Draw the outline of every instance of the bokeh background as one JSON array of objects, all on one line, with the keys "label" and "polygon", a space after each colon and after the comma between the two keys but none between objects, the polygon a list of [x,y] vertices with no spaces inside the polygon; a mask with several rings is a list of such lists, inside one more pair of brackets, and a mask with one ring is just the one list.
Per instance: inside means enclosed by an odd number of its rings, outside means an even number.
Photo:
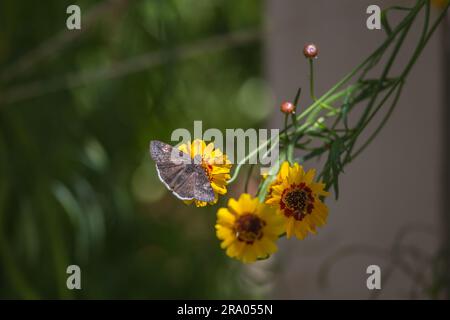
[{"label": "bokeh background", "polygon": [[[320,47],[317,92],[323,92],[379,45],[384,31],[368,31],[365,25],[367,7],[372,1],[216,0],[139,0],[69,1],[51,0],[37,4],[27,1],[0,0],[0,298],[87,298],[359,298],[445,298],[449,283],[443,251],[448,233],[446,171],[448,114],[445,101],[448,88],[447,26],[441,26],[411,75],[395,117],[364,157],[346,169],[339,202],[330,201],[331,211],[329,223],[319,234],[304,241],[282,241],[280,251],[271,259],[246,266],[227,258],[214,234],[215,212],[219,206],[200,209],[186,206],[168,193],[158,179],[147,150],[150,139],[169,141],[171,132],[177,128],[193,129],[193,120],[202,120],[204,128],[256,128],[280,126],[281,120],[277,105],[291,97],[299,85],[307,87],[308,72],[300,52],[305,42],[315,41]],[[387,275],[380,293],[369,292],[364,284],[368,264],[379,264]],[[82,30],[66,30],[66,9],[72,3],[82,7]],[[82,271],[82,290],[66,290],[66,266],[78,264]],[[243,191],[242,184],[235,185],[228,194],[233,197]],[[379,1],[380,7],[413,1]],[[254,188],[259,182],[256,176],[250,187]]]}]

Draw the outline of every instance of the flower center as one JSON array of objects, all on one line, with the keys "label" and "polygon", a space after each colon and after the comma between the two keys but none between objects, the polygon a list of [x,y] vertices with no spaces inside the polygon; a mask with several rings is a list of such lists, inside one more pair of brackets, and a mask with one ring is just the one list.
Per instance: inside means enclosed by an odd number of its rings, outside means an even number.
[{"label": "flower center", "polygon": [[251,213],[247,213],[242,215],[236,220],[235,225],[236,236],[239,241],[243,241],[249,244],[253,244],[254,241],[262,238],[263,234],[262,230],[266,223],[264,220],[260,219],[257,215]]},{"label": "flower center", "polygon": [[288,217],[293,216],[297,220],[302,220],[306,215],[311,213],[314,207],[314,197],[312,194],[312,190],[303,183],[298,185],[294,184],[288,189],[286,189],[282,196],[281,203],[280,202],[281,207],[284,211],[284,214]]},{"label": "flower center", "polygon": [[286,194],[285,199],[285,201],[288,207],[293,210],[298,211],[304,211],[305,208],[307,203],[307,195],[306,191],[302,190],[295,190]]}]

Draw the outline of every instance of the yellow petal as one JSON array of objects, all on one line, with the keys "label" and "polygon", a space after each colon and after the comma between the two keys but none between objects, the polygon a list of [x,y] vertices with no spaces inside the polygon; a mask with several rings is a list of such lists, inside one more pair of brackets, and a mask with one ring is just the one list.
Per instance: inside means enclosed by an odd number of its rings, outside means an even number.
[{"label": "yellow petal", "polygon": [[272,193],[275,194],[282,194],[283,192],[286,188],[284,185],[276,185],[272,186]]},{"label": "yellow petal", "polygon": [[286,226],[286,236],[288,239],[294,234],[295,224],[294,219],[295,218],[291,217],[287,219]]},{"label": "yellow petal", "polygon": [[240,203],[233,198],[230,198],[228,202],[228,207],[231,211],[231,213],[237,215],[241,214],[242,210],[241,209]]},{"label": "yellow petal", "polygon": [[235,220],[235,216],[231,213],[229,211],[227,208],[220,208],[217,213],[217,223],[224,225],[230,226],[230,227],[234,224]]},{"label": "yellow petal", "polygon": [[255,212],[259,202],[257,198],[252,199],[252,197],[248,194],[244,193],[243,195],[242,193],[238,201],[241,208],[241,212],[246,213],[250,213]]},{"label": "yellow petal", "polygon": [[277,251],[277,247],[275,243],[272,241],[264,237],[263,237],[259,243],[262,248],[263,251],[268,254],[272,254],[276,252]]},{"label": "yellow petal", "polygon": [[216,227],[216,236],[221,240],[225,240],[230,238],[234,238],[233,234],[231,229],[222,225],[216,224],[215,229]]},{"label": "yellow petal", "polygon": [[253,244],[253,247],[258,258],[262,258],[266,256],[267,256],[267,254],[263,249],[262,245],[261,244],[261,240],[257,241],[256,240]]},{"label": "yellow petal", "polygon": [[314,177],[316,173],[315,169],[313,169],[309,170],[305,175],[304,178],[304,182],[308,185],[310,185],[313,181]]},{"label": "yellow petal", "polygon": [[291,170],[290,175],[288,180],[289,184],[294,184],[292,183],[298,184],[302,182],[304,177],[304,171],[302,166],[297,163],[296,162]]},{"label": "yellow petal", "polygon": [[298,239],[303,240],[307,235],[307,231],[305,227],[301,222],[297,222],[295,228],[295,234]]},{"label": "yellow petal", "polygon": [[206,145],[204,141],[197,139],[192,142],[191,151],[191,157],[193,158],[197,155],[203,156],[203,150],[205,149]]},{"label": "yellow petal", "polygon": [[240,241],[236,241],[235,244],[236,255],[234,255],[240,259],[242,258],[243,252],[244,252],[246,248],[246,244],[245,243]]},{"label": "yellow petal", "polygon": [[243,243],[238,241],[236,241],[231,244],[231,246],[230,244],[226,250],[226,254],[231,257],[237,257],[239,252],[241,251],[241,246],[242,248]]},{"label": "yellow petal", "polygon": [[279,173],[279,177],[284,180],[288,178],[287,177],[289,173],[289,162],[285,161],[281,166]]},{"label": "yellow petal", "polygon": [[230,170],[231,169],[223,166],[215,165],[213,165],[213,167],[211,173],[214,175],[225,174],[229,174]]},{"label": "yellow petal", "polygon": [[229,237],[224,239],[220,245],[221,248],[224,249],[228,247],[233,244],[236,240],[237,239],[233,237]]},{"label": "yellow petal", "polygon": [[330,193],[324,190],[325,186],[325,184],[321,183],[312,183],[310,186],[310,187],[313,192],[314,193],[320,196],[329,196],[330,194]]},{"label": "yellow petal", "polygon": [[265,203],[269,205],[277,205],[279,203],[280,199],[279,197],[271,197],[267,199],[266,199]]},{"label": "yellow petal", "polygon": [[227,193],[227,191],[226,187],[220,185],[214,182],[212,182],[211,185],[214,191],[220,194],[222,194],[222,195]]},{"label": "yellow petal", "polygon": [[247,245],[245,251],[243,251],[242,256],[242,261],[245,263],[251,263],[255,261],[256,261],[257,255],[257,253],[253,245]]}]

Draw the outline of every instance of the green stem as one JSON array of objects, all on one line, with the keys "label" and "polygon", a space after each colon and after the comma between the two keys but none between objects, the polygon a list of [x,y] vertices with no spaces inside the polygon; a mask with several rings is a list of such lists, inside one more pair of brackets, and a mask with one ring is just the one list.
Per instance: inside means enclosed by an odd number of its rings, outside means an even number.
[{"label": "green stem", "polygon": [[[285,114],[284,121],[284,136],[286,143],[287,144],[289,145],[290,144],[289,140],[289,136],[287,131],[288,125],[288,119],[289,115],[287,114]],[[283,150],[286,152],[286,157],[288,157],[288,151],[287,149]]]},{"label": "green stem", "polygon": [[424,24],[419,43],[414,52],[413,55],[400,76],[394,85],[379,104],[375,111],[372,113],[362,127],[360,131],[366,127],[380,109],[384,103],[399,85],[400,86],[394,99],[394,102],[380,125],[366,143],[361,148],[348,158],[345,162],[350,162],[364,150],[373,140],[378,134],[392,113],[398,101],[400,93],[406,78],[429,40],[439,24],[445,16],[445,15],[450,3],[446,7],[441,13],[432,26],[428,33],[430,10],[429,2],[426,3],[426,8]]},{"label": "green stem", "polygon": [[[383,90],[383,83],[386,83],[388,73],[403,41],[413,22],[418,13],[425,4],[427,0],[422,0],[417,2],[416,6],[411,9],[408,14],[396,27],[389,35],[383,43],[367,58],[318,99],[317,99],[299,115],[295,117],[295,121],[298,122],[308,116],[308,120],[301,126],[295,128],[294,135],[299,137],[314,123],[314,119],[323,108],[323,103],[330,104],[348,94],[349,91],[355,88],[358,84],[350,86],[342,91],[338,92],[336,91],[353,78],[356,74],[362,70],[365,72],[373,66],[373,62],[380,59],[382,55],[399,33],[401,34],[393,53],[384,70],[381,79],[378,83],[377,88],[368,105],[358,127],[365,124],[368,117],[371,118],[371,111],[374,105],[377,95]],[[407,66],[402,76],[395,80],[391,88],[403,80],[409,72],[426,43],[445,14],[447,7],[431,29],[426,38],[418,48],[414,54],[413,58]],[[255,155],[261,149],[274,142],[274,137],[265,142],[246,156],[241,163],[237,165],[232,177],[228,182],[229,184],[235,181],[243,164],[251,157]],[[285,126],[287,127],[279,133],[282,134],[288,134],[293,124]],[[359,129],[351,133],[354,138],[352,141],[352,149],[357,136],[356,132],[361,133]],[[347,163],[350,158],[351,153],[347,153]],[[313,96],[315,92],[312,90]],[[394,91],[393,91],[386,96],[388,96]]]},{"label": "green stem", "polygon": [[309,60],[310,76],[310,95],[312,100],[314,101],[318,100],[317,99],[314,92],[314,63],[312,58],[307,59]]},{"label": "green stem", "polygon": [[[391,68],[408,33],[412,24],[413,20],[411,20],[401,34],[387,63],[383,71],[380,79],[377,83],[374,94],[371,97],[365,110],[358,123],[357,127],[358,129],[354,132],[352,136],[354,137],[351,141],[348,150],[347,155],[344,162],[349,162],[352,152],[358,136],[359,136],[365,127],[364,123],[367,123],[366,120],[370,113],[374,105],[381,90],[382,85],[385,80],[386,79]],[[391,90],[388,95],[393,91]]]},{"label": "green stem", "polygon": [[403,85],[403,81],[398,88],[397,86],[397,91],[395,97],[391,106],[386,114],[382,120],[380,124],[374,132],[368,139],[351,157],[351,159],[355,159],[359,154],[367,148],[367,147],[375,138],[379,133],[384,126],[391,115],[396,106],[402,91]]}]

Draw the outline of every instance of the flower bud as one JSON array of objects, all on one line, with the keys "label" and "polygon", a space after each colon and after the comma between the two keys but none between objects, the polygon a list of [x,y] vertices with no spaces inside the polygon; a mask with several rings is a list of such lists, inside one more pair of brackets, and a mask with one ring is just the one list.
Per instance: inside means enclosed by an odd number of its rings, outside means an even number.
[{"label": "flower bud", "polygon": [[294,113],[295,111],[295,106],[290,102],[285,102],[281,105],[280,109],[283,113],[288,114]]},{"label": "flower bud", "polygon": [[308,44],[307,43],[304,47],[303,52],[306,58],[313,58],[317,57],[318,53],[318,49],[316,45],[312,43]]}]

